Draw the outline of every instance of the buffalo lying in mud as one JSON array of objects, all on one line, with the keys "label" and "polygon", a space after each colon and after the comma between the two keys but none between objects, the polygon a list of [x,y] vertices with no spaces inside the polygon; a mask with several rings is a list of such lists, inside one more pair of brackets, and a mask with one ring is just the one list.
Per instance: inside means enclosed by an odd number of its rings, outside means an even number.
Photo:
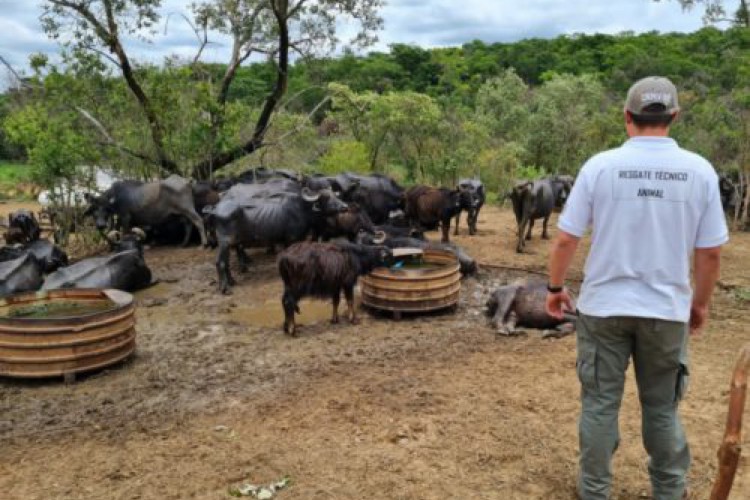
[{"label": "buffalo lying in mud", "polygon": [[132,292],[149,286],[152,282],[152,275],[143,257],[142,241],[144,234],[140,229],[134,228],[133,232],[122,237],[117,231],[110,232],[107,237],[114,251],[109,255],[87,258],[61,269],[49,275],[45,280],[42,288],[46,290],[64,288],[112,288]]},{"label": "buffalo lying in mud", "polygon": [[20,257],[0,263],[0,297],[4,297],[18,293],[38,290],[43,281],[43,263],[36,258],[32,252],[24,252]]},{"label": "buffalo lying in mud", "polygon": [[372,269],[387,264],[392,257],[392,251],[386,247],[355,244],[346,242],[334,243],[301,242],[293,245],[280,254],[278,261],[279,271],[284,284],[282,303],[285,315],[284,332],[294,336],[296,332],[295,313],[299,313],[299,301],[304,297],[331,298],[333,307],[331,323],[339,323],[338,308],[342,290],[348,306],[348,317],[351,323],[357,323],[354,299],[354,288],[360,275],[368,274]]},{"label": "buffalo lying in mud", "polygon": [[15,259],[26,253],[32,253],[37,259],[41,263],[43,272],[48,273],[53,272],[59,268],[68,264],[68,256],[64,251],[46,239],[39,239],[25,245],[9,246],[0,248],[0,261],[7,261]]},{"label": "buffalo lying in mud", "polygon": [[548,315],[546,310],[547,287],[546,282],[538,280],[521,280],[509,285],[500,287],[492,292],[486,306],[491,325],[501,334],[510,335],[521,333],[516,327],[525,327],[545,330],[543,334],[544,337],[560,337],[575,331],[575,314],[567,314],[562,321]]},{"label": "buffalo lying in mud", "polygon": [[8,219],[8,228],[4,236],[7,244],[24,244],[32,242],[39,239],[41,234],[41,229],[38,220],[32,211],[22,209],[9,214]]}]

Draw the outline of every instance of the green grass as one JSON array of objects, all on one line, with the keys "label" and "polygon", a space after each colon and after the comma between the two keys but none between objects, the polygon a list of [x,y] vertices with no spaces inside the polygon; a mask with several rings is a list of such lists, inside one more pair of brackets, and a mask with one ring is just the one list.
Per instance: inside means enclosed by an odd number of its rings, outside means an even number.
[{"label": "green grass", "polygon": [[28,188],[31,184],[31,168],[25,164],[13,163],[0,160],[0,199],[10,199],[23,200],[33,198],[33,196],[28,192]]},{"label": "green grass", "polygon": [[736,299],[742,302],[750,302],[750,288],[739,287],[734,290],[734,294],[736,298]]},{"label": "green grass", "polygon": [[5,162],[7,161],[0,160],[0,184],[14,184],[20,182],[30,182],[30,167],[24,164]]}]

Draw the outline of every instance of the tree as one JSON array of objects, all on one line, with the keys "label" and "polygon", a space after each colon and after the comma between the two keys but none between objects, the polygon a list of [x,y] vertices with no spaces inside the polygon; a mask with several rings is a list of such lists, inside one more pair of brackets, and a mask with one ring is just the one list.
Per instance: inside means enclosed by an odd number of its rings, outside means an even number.
[{"label": "tree", "polygon": [[[150,150],[140,155],[167,172],[189,171],[195,176],[201,178],[264,146],[264,139],[288,86],[290,51],[303,55],[332,48],[336,43],[336,21],[345,16],[359,22],[359,29],[351,43],[366,45],[374,41],[373,33],[382,26],[382,19],[377,15],[383,0],[216,0],[191,5],[195,18],[191,23],[199,40],[199,48],[191,64],[194,69],[192,77],[197,80],[206,73],[201,72],[200,58],[204,47],[210,42],[209,30],[230,35],[233,43],[229,64],[218,82],[207,80],[196,82],[211,99],[200,99],[209,130],[205,138],[208,144],[204,158],[195,158],[189,168],[179,165],[168,151],[165,137],[169,132],[146,87],[138,64],[132,61],[125,48],[124,37],[133,36],[148,38],[160,20],[160,0],[47,0],[41,19],[45,30],[52,38],[61,40],[69,56],[79,62],[94,61],[100,65],[105,60],[121,74],[144,117],[150,140]],[[218,140],[226,123],[227,97],[238,70],[253,54],[264,54],[275,64],[275,77],[250,136],[238,143],[225,144]]]},{"label": "tree", "polygon": [[[723,0],[677,0],[682,6],[684,10],[690,10],[694,8],[698,5],[703,5],[704,9],[704,15],[703,19],[706,24],[729,23],[746,28],[750,27],[750,12],[748,8],[747,0],[741,0],[733,15],[728,12]],[[654,0],[658,2],[663,0]]]}]

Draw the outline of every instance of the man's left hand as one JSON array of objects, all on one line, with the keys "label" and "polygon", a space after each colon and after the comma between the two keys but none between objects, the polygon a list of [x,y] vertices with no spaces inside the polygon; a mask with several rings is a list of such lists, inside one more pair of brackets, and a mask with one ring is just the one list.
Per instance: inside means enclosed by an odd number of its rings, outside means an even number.
[{"label": "man's left hand", "polygon": [[564,312],[573,312],[573,306],[572,301],[566,288],[561,293],[548,293],[546,299],[546,311],[548,315],[559,320],[564,320]]}]

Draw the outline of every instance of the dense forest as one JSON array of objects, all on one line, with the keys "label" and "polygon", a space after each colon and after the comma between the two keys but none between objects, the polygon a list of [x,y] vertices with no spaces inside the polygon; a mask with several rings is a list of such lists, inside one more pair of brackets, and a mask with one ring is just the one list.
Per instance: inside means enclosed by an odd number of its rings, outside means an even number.
[{"label": "dense forest", "polygon": [[[263,62],[228,65],[170,58],[159,66],[133,64],[132,71],[158,120],[159,136],[154,135],[154,118],[149,118],[121,72],[101,59],[69,51],[64,64],[53,66],[41,54],[30,57],[34,75],[0,97],[0,155],[6,159],[26,159],[41,184],[69,175],[76,164],[104,164],[138,178],[176,172],[195,177],[220,176],[259,164],[311,172],[359,171],[388,173],[401,181],[451,185],[460,176],[480,176],[493,192],[503,192],[514,179],[550,173],[575,173],[588,155],[623,142],[622,103],[628,86],[642,76],[657,74],[672,78],[680,90],[682,114],[673,134],[685,146],[706,155],[721,170],[736,176],[750,169],[750,29],[739,27],[724,30],[708,27],[691,34],[630,33],[562,36],[552,39],[528,39],[513,43],[487,43],[477,40],[458,47],[428,49],[407,45],[392,45],[389,51],[359,55],[348,51],[336,57],[315,57],[307,52],[289,64],[286,85],[267,124],[257,127],[270,97],[278,88],[279,60],[271,56]],[[237,143],[253,145],[245,154],[227,157]],[[231,84],[221,85],[232,70]],[[250,140],[261,131],[263,142]]]}]

